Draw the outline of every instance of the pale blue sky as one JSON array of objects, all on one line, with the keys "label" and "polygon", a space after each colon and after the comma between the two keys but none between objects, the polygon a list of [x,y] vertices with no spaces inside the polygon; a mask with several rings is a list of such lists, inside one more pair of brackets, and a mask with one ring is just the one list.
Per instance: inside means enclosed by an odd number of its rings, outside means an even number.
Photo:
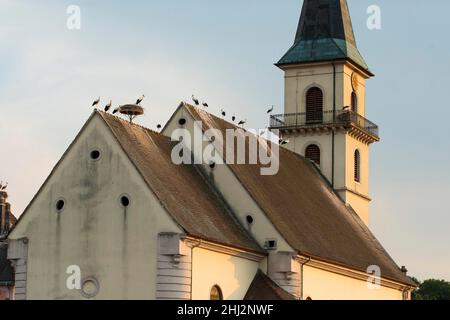
[{"label": "pale blue sky", "polygon": [[[131,102],[143,93],[150,97],[146,102],[147,113],[140,123],[151,128],[167,120],[180,101],[189,99],[192,93],[208,101],[212,111],[218,112],[221,108],[248,119],[250,128],[267,126],[266,107],[273,104],[282,112],[283,100],[283,73],[273,65],[293,43],[302,0],[167,0],[163,1],[75,0],[0,0],[0,144],[3,149],[0,161],[0,178],[10,182],[10,199],[16,214],[20,214],[90,114],[92,101],[100,95],[105,101],[111,98],[116,105]],[[382,141],[372,147],[371,164],[371,225],[374,232],[397,262],[408,267],[411,274],[421,278],[435,277],[450,279],[450,211],[447,198],[450,194],[450,143],[447,129],[450,112],[448,97],[450,90],[450,40],[449,0],[420,0],[348,0],[359,48],[376,77],[367,83],[367,117],[381,126]],[[382,30],[372,32],[366,28],[366,8],[373,4],[380,5],[382,12]],[[66,29],[66,7],[71,4],[80,5],[83,26],[79,32]]]}]

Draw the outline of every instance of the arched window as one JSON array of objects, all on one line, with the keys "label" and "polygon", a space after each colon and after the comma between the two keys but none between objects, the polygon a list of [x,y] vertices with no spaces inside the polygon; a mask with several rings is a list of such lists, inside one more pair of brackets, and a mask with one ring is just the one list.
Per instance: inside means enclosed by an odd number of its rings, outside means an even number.
[{"label": "arched window", "polygon": [[320,165],[321,159],[321,154],[320,149],[317,145],[313,144],[307,147],[305,151],[305,158],[306,158],[314,162],[318,165]]},{"label": "arched window", "polygon": [[307,91],[306,96],[306,123],[309,124],[318,123],[322,123],[323,119],[323,93],[321,89],[316,87],[313,87]]},{"label": "arched window", "polygon": [[211,289],[210,296],[210,300],[223,300],[223,296],[221,288],[217,285],[214,285]]},{"label": "arched window", "polygon": [[354,179],[356,182],[360,182],[361,180],[360,170],[361,162],[360,154],[359,150],[355,150],[354,157]]},{"label": "arched window", "polygon": [[358,97],[356,93],[356,92],[353,91],[351,97],[351,110],[356,113],[358,113]]}]

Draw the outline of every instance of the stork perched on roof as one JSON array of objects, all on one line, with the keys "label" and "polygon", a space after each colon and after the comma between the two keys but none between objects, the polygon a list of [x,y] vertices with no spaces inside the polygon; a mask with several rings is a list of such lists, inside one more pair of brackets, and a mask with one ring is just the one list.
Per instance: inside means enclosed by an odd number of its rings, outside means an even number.
[{"label": "stork perched on roof", "polygon": [[115,114],[119,112],[121,107],[120,105],[119,107],[115,108],[112,113],[113,114]]},{"label": "stork perched on roof", "polygon": [[161,124],[157,124],[157,128],[158,130],[162,128],[162,125]]},{"label": "stork perched on roof", "polygon": [[3,185],[3,180],[0,184],[0,191],[2,191],[6,190],[7,186],[8,186],[8,182],[7,181],[5,185]]},{"label": "stork perched on roof", "polygon": [[234,114],[232,117],[232,121],[235,122],[236,118],[236,116]]},{"label": "stork perched on roof", "polygon": [[195,105],[198,106],[200,105],[198,104],[200,104],[198,99],[194,97],[196,96],[192,95],[192,99]]},{"label": "stork perched on roof", "polygon": [[144,100],[145,96],[144,93],[141,97],[136,100],[136,105],[140,105],[140,103]]},{"label": "stork perched on roof", "polygon": [[240,121],[239,121],[238,125],[241,126],[245,124],[246,124],[247,120],[242,120]]},{"label": "stork perched on roof", "polygon": [[107,112],[109,111],[112,105],[112,100],[110,100],[108,104],[104,107],[104,111]]},{"label": "stork perched on roof", "polygon": [[100,102],[101,97],[100,99],[100,97],[92,103],[92,107],[93,107],[99,104]]},{"label": "stork perched on roof", "polygon": [[208,108],[209,107],[208,102],[207,104],[204,100],[202,104],[204,106],[202,107]]},{"label": "stork perched on roof", "polygon": [[221,113],[222,117],[226,118],[224,117],[226,117],[226,112],[222,109],[221,108]]}]

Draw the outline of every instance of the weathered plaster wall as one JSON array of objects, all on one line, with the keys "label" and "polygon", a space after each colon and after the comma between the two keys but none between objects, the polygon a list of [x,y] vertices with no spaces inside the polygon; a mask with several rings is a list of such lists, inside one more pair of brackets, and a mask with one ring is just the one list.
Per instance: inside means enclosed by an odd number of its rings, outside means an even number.
[{"label": "weathered plaster wall", "polygon": [[[81,267],[82,277],[94,277],[98,280],[100,289],[96,299],[154,299],[156,290],[157,246],[157,237],[160,232],[182,232],[166,213],[114,139],[111,133],[99,116],[95,116],[88,125],[32,203],[20,222],[10,235],[9,239],[29,238],[28,256],[27,299],[83,299],[79,290],[68,290],[66,284],[68,266],[77,265]],[[121,205],[119,199],[122,194],[130,195],[131,205],[125,210]],[[92,161],[89,156],[92,149],[100,149],[102,154],[99,161]],[[64,199],[66,204],[64,210],[60,213],[56,212],[55,205],[58,199]]]}]

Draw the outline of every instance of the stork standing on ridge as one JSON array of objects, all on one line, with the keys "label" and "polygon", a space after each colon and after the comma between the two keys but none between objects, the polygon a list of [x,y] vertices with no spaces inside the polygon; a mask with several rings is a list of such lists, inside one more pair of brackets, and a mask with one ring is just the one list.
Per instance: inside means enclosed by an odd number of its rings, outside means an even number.
[{"label": "stork standing on ridge", "polygon": [[112,113],[115,114],[119,112],[121,107],[120,105],[119,107],[115,108],[117,109],[114,109]]},{"label": "stork standing on ridge", "polygon": [[198,106],[200,105],[198,104],[200,104],[198,99],[196,99],[194,95],[192,95],[192,99],[195,105]]},{"label": "stork standing on ridge", "polygon": [[140,103],[144,100],[145,96],[144,93],[141,97],[136,100],[136,105],[140,105]]},{"label": "stork standing on ridge", "polygon": [[92,103],[92,107],[93,107],[99,104],[100,102],[100,97]]},{"label": "stork standing on ridge", "polygon": [[112,100],[110,100],[108,104],[104,107],[104,111],[107,112],[109,111],[112,105]]}]

